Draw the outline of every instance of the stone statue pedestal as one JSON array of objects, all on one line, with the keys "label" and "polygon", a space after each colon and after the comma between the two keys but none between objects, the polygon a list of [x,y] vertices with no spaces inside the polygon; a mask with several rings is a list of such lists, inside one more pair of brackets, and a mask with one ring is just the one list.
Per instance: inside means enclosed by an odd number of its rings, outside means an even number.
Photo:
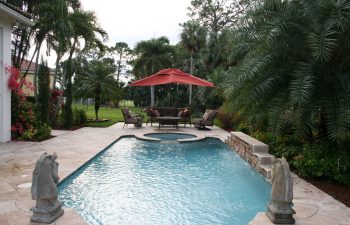
[{"label": "stone statue pedestal", "polygon": [[272,212],[270,208],[268,208],[267,212],[265,212],[267,217],[269,218],[272,223],[277,224],[285,224],[283,225],[295,224],[295,221],[293,217],[293,212],[290,212],[289,214],[285,212]]},{"label": "stone statue pedestal", "polygon": [[47,224],[51,223],[61,216],[62,214],[63,216],[64,211],[62,208],[62,204],[63,203],[59,202],[53,206],[44,208],[31,207],[31,211],[33,211],[33,215],[30,219],[31,222],[43,223],[47,223]]},{"label": "stone statue pedestal", "polygon": [[292,208],[293,204],[292,202],[293,198],[293,179],[290,171],[289,166],[285,158],[280,159],[274,159],[272,166],[272,179],[271,200],[269,204],[265,215],[269,218],[272,223],[277,224],[294,224],[295,222],[293,215],[296,211]]}]

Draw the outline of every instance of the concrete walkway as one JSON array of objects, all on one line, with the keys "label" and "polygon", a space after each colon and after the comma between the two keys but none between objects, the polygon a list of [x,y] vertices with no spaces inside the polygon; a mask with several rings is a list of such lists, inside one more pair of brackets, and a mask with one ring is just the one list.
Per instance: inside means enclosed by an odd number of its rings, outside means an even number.
[{"label": "concrete walkway", "polygon": [[[210,137],[215,137],[225,141],[229,135],[229,133],[219,128],[215,127],[210,131],[199,131],[192,127],[179,127],[178,131],[172,128],[162,128],[159,130],[157,126],[148,126],[137,129],[130,125],[126,128],[122,129],[123,123],[119,123],[107,128],[84,128],[73,131],[54,131],[51,133],[57,137],[41,142],[11,142],[0,145],[0,225],[9,225],[36,224],[29,222],[31,214],[30,207],[34,206],[35,202],[31,200],[30,189],[32,174],[36,161],[43,152],[53,153],[54,151],[58,155],[59,169],[59,175],[62,180],[110,144],[119,138],[125,135],[130,135],[143,136],[143,134],[155,132],[183,132],[193,134],[199,138]],[[294,194],[297,214],[296,216],[298,224],[313,224],[318,225],[323,224],[332,225],[341,224],[345,225],[347,221],[350,221],[350,209],[318,189],[295,176],[294,182],[295,186]],[[65,209],[65,214],[54,223],[58,225],[82,224],[86,224],[76,212],[72,209]],[[249,224],[268,224],[269,221],[265,221],[264,214],[260,214]]]}]

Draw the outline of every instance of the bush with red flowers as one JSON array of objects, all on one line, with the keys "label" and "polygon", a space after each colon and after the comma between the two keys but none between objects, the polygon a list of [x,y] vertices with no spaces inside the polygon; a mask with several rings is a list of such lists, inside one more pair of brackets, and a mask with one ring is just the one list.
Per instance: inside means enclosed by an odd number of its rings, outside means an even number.
[{"label": "bush with red flowers", "polygon": [[23,93],[22,86],[28,89],[33,90],[33,85],[25,79],[21,79],[20,72],[17,68],[10,66],[5,66],[5,70],[9,75],[8,86],[11,90],[11,125],[12,123],[11,131],[13,137],[21,137],[27,130],[32,130],[35,118],[34,112],[31,103],[27,102],[25,94]]},{"label": "bush with red flowers", "polygon": [[28,102],[22,88],[33,90],[34,86],[26,80],[21,78],[20,72],[17,68],[10,66],[4,66],[5,70],[7,74],[9,74],[8,86],[11,90],[11,127],[12,137],[23,140],[43,140],[49,138],[51,131],[51,127],[46,124],[36,120],[33,104]]}]

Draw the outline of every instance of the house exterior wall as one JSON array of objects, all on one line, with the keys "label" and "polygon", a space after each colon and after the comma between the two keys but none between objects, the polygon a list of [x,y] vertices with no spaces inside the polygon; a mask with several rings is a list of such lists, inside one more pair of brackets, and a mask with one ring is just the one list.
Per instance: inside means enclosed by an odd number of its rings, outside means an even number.
[{"label": "house exterior wall", "polygon": [[[28,72],[28,74],[26,76],[26,80],[32,83],[33,85],[34,78],[34,74],[32,72]],[[23,90],[24,94],[27,96],[34,96],[34,91],[24,87]],[[50,82],[50,88],[54,87],[53,86],[54,74],[50,74],[50,78],[49,76]]]},{"label": "house exterior wall", "polygon": [[7,84],[8,79],[9,75],[5,71],[4,66],[11,65],[11,22],[10,18],[5,15],[0,13],[0,64],[1,62],[0,69],[0,142],[6,142],[11,140],[11,92]]}]

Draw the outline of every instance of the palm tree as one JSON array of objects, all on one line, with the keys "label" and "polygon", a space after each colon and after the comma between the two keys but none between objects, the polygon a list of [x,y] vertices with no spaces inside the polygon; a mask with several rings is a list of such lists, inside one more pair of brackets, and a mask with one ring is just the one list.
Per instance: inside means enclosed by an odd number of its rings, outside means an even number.
[{"label": "palm tree", "polygon": [[79,81],[80,86],[77,90],[77,94],[86,98],[93,96],[95,101],[95,110],[96,120],[98,120],[98,113],[100,106],[102,97],[105,99],[116,97],[117,93],[119,92],[119,88],[117,80],[114,78],[114,74],[116,71],[116,67],[113,59],[109,58],[99,59],[88,62],[83,66],[81,73],[77,74]]},{"label": "palm tree", "polygon": [[[183,29],[182,33],[180,34],[181,40],[181,42],[186,49],[190,52],[190,74],[193,74],[193,55],[198,52],[201,48],[205,46],[207,33],[207,30],[198,23],[199,22],[193,21],[189,21],[181,25]],[[192,85],[189,85],[189,103],[191,106],[192,98]]]},{"label": "palm tree", "polygon": [[[153,38],[149,40],[139,42],[136,46],[134,52],[136,54],[136,58],[133,63],[133,73],[136,78],[141,78],[154,73],[159,70],[170,67],[174,61],[174,57],[175,53],[174,47],[169,44],[169,39],[163,36],[159,38]],[[154,106],[154,86],[151,86],[151,106]]]},{"label": "palm tree", "polygon": [[72,124],[72,107],[71,109],[72,101],[72,78],[74,71],[74,67],[72,58],[74,53],[78,50],[77,48],[83,40],[84,42],[84,49],[88,49],[93,46],[99,46],[102,50],[104,46],[102,42],[97,36],[98,33],[104,40],[108,37],[107,36],[106,32],[97,25],[96,18],[93,12],[87,12],[78,8],[68,15],[67,20],[67,28],[69,28],[67,32],[67,40],[69,44],[69,54],[65,68],[64,73],[64,84],[66,81],[66,88],[65,93],[66,97],[65,114],[65,120],[64,125],[66,129],[70,128]]},{"label": "palm tree", "polygon": [[340,142],[350,137],[350,106],[349,102],[350,92],[350,59],[348,53],[350,49],[350,38],[348,34],[350,30],[350,6],[347,1],[325,0],[297,1],[267,0],[257,4],[254,10],[248,12],[246,17],[238,26],[233,37],[236,46],[232,51],[231,59],[237,64],[229,69],[230,77],[226,82],[226,95],[240,107],[253,114],[266,110],[270,127],[277,135],[290,123],[300,134],[304,134],[309,138],[313,138],[316,129],[319,138],[328,138]]}]

